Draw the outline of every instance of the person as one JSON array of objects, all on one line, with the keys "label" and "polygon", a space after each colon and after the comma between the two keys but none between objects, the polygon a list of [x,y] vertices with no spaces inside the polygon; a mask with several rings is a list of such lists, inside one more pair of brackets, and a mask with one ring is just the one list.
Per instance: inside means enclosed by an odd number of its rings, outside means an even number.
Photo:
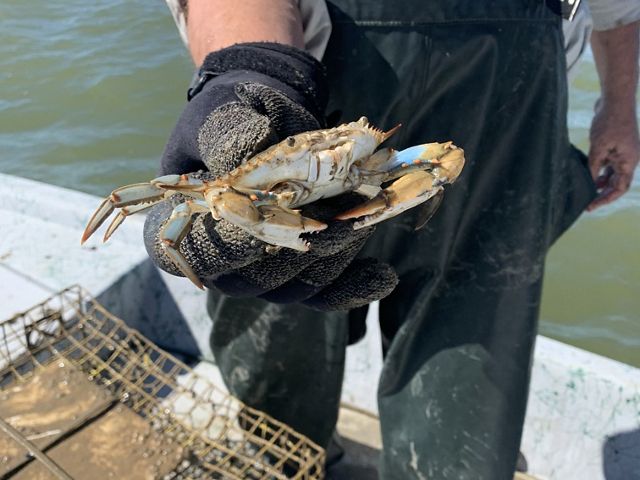
[{"label": "person", "polygon": [[[172,4],[199,73],[162,157],[162,173],[185,173],[203,169],[215,176],[232,169],[253,153],[296,132],[366,116],[380,128],[404,124],[389,146],[404,146],[451,139],[465,150],[467,163],[457,183],[447,190],[441,208],[421,231],[413,231],[420,212],[410,211],[358,236],[337,221],[311,241],[311,251],[265,253],[264,244],[207,215],[199,215],[179,248],[209,291],[208,309],[213,321],[212,348],[228,388],[241,400],[287,423],[323,446],[329,443],[337,418],[345,350],[370,301],[380,299],[380,321],[386,358],[377,393],[383,444],[379,476],[386,479],[505,479],[513,477],[525,411],[532,351],[535,338],[545,254],[552,243],[586,208],[596,208],[617,198],[629,187],[639,152],[635,106],[638,48],[638,21],[593,34],[594,50],[603,90],[594,122],[590,160],[568,144],[566,68],[560,19],[545,2],[534,0],[479,2],[472,0],[415,1],[329,0],[322,2],[283,0],[248,0],[244,2],[192,0]],[[161,247],[156,234],[173,207],[167,203],[154,208],[145,225],[145,243],[152,259],[168,272],[179,273]],[[308,208],[327,218],[351,199],[341,199]],[[317,34],[328,29],[318,17],[318,8],[325,8],[331,21],[330,38]],[[304,50],[306,40],[322,55],[324,67]],[[311,17],[303,14],[311,3],[320,4]],[[302,28],[313,17],[318,29]]]}]

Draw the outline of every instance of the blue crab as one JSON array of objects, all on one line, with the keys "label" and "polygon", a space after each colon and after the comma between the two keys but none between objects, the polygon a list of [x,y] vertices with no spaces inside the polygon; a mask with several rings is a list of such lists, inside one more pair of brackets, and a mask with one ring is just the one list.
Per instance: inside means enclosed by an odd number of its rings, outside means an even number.
[{"label": "blue crab", "polygon": [[357,229],[378,223],[426,201],[441,193],[444,185],[456,181],[464,165],[464,151],[450,142],[424,144],[397,151],[390,148],[376,149],[400,127],[384,132],[371,126],[364,116],[357,121],[329,129],[307,132],[292,136],[254,156],[223,176],[211,179],[193,174],[163,176],[150,181],[117,188],[102,203],[90,219],[82,237],[83,244],[117,208],[119,212],[106,230],[104,241],[108,239],[127,216],[144,210],[178,193],[188,197],[186,201],[177,205],[159,233],[159,237],[168,255],[185,276],[202,289],[201,283],[179,250],[180,242],[190,230],[194,213],[210,213],[215,220],[225,219],[275,248],[284,247],[306,252],[311,245],[300,234],[318,232],[328,227],[325,223],[303,216],[297,208],[320,199],[354,191],[370,198],[361,204],[337,216],[337,220],[355,219],[352,228]]}]

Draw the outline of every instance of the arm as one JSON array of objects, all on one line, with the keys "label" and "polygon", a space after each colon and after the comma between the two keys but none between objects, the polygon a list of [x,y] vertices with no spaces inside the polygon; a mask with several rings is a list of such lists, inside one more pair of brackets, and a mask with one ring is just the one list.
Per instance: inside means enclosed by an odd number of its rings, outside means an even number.
[{"label": "arm", "polygon": [[596,105],[590,135],[591,145],[589,155],[590,170],[599,190],[599,196],[588,206],[589,211],[616,200],[629,189],[640,154],[640,144],[636,114],[636,93],[638,85],[639,31],[640,22],[635,22],[627,25],[604,31],[594,31],[592,35],[592,47],[601,86],[601,96]]},{"label": "arm", "polygon": [[[161,175],[193,173],[210,178],[225,175],[259,151],[300,132],[319,129],[323,126],[328,90],[323,66],[302,48],[302,27],[296,0],[202,0],[191,0],[185,9],[185,0],[168,0],[183,36],[187,37],[192,57],[202,72],[168,141],[161,159]],[[243,229],[224,220],[212,221],[210,215],[200,215],[177,230],[163,227],[171,216],[185,215],[174,209],[179,199],[172,198],[153,207],[145,223],[145,246],[155,264],[170,273],[189,277],[197,286],[217,289],[230,296],[257,297],[277,303],[301,303],[320,310],[348,310],[382,298],[392,291],[398,280],[393,268],[374,259],[354,259],[373,228],[354,230],[351,223],[331,220],[347,207],[344,199],[306,207],[312,216],[327,222],[327,228],[309,238],[311,252],[304,254],[285,248],[275,252],[250,234],[251,228]],[[229,192],[226,201],[238,211],[242,210],[259,225],[282,229],[289,223],[295,232],[301,223],[284,214],[264,213],[263,205],[253,204],[250,197]],[[182,208],[190,217],[193,212],[187,204]]]},{"label": "arm", "polygon": [[304,48],[302,22],[296,0],[189,0],[187,7],[187,31],[189,42],[189,50],[196,65],[201,65],[207,54],[236,43],[266,41],[286,44],[302,49]]}]

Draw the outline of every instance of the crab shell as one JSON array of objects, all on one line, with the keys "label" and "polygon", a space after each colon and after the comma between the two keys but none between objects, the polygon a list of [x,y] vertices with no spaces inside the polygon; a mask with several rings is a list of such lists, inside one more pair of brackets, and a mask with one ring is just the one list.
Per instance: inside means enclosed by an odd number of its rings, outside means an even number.
[{"label": "crab shell", "polygon": [[212,193],[217,188],[225,189],[232,188],[239,192],[257,190],[280,195],[279,207],[297,207],[324,198],[336,196],[349,191],[357,190],[362,184],[364,179],[357,168],[351,168],[370,158],[380,144],[395,132],[399,126],[386,133],[370,125],[364,116],[358,120],[332,129],[307,132],[292,136],[256,155],[227,174],[215,180],[211,185]]}]

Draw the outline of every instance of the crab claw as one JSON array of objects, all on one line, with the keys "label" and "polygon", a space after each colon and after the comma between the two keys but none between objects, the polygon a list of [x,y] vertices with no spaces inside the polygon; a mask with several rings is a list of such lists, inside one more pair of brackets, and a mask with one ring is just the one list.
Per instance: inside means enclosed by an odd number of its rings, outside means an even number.
[{"label": "crab claw", "polygon": [[273,245],[286,247],[300,251],[308,251],[310,244],[298,236],[303,233],[314,233],[328,228],[326,224],[303,216],[297,211],[273,205],[266,205],[256,206],[251,198],[242,194],[232,191],[226,191],[215,194],[208,199],[215,217],[223,218],[246,231],[246,232],[267,243]]},{"label": "crab claw", "polygon": [[252,234],[266,242],[275,245],[286,247],[300,251],[308,251],[310,247],[310,243],[300,238],[299,235],[305,233],[315,233],[323,230],[327,228],[327,224],[301,215],[298,211],[288,209],[276,206],[264,206],[259,208],[265,218],[262,223],[254,227]]},{"label": "crab claw", "polygon": [[438,144],[442,146],[441,154],[436,159],[431,161],[434,166],[432,173],[444,183],[453,183],[459,176],[465,164],[464,151],[451,143],[453,142],[448,142],[443,144]]},{"label": "crab claw", "polygon": [[357,230],[380,222],[393,217],[407,210],[428,200],[441,191],[443,187],[436,185],[436,179],[431,173],[419,170],[410,173],[398,179],[372,199],[349,210],[337,216],[336,219],[343,220],[365,217],[353,223],[353,228]]},{"label": "crab claw", "polygon": [[400,151],[389,149],[380,149],[362,163],[362,168],[370,178],[369,182],[384,182],[395,179],[417,170],[423,170],[431,172],[444,183],[453,183],[460,173],[465,164],[464,151],[450,142],[443,143],[431,143],[413,146]]}]

